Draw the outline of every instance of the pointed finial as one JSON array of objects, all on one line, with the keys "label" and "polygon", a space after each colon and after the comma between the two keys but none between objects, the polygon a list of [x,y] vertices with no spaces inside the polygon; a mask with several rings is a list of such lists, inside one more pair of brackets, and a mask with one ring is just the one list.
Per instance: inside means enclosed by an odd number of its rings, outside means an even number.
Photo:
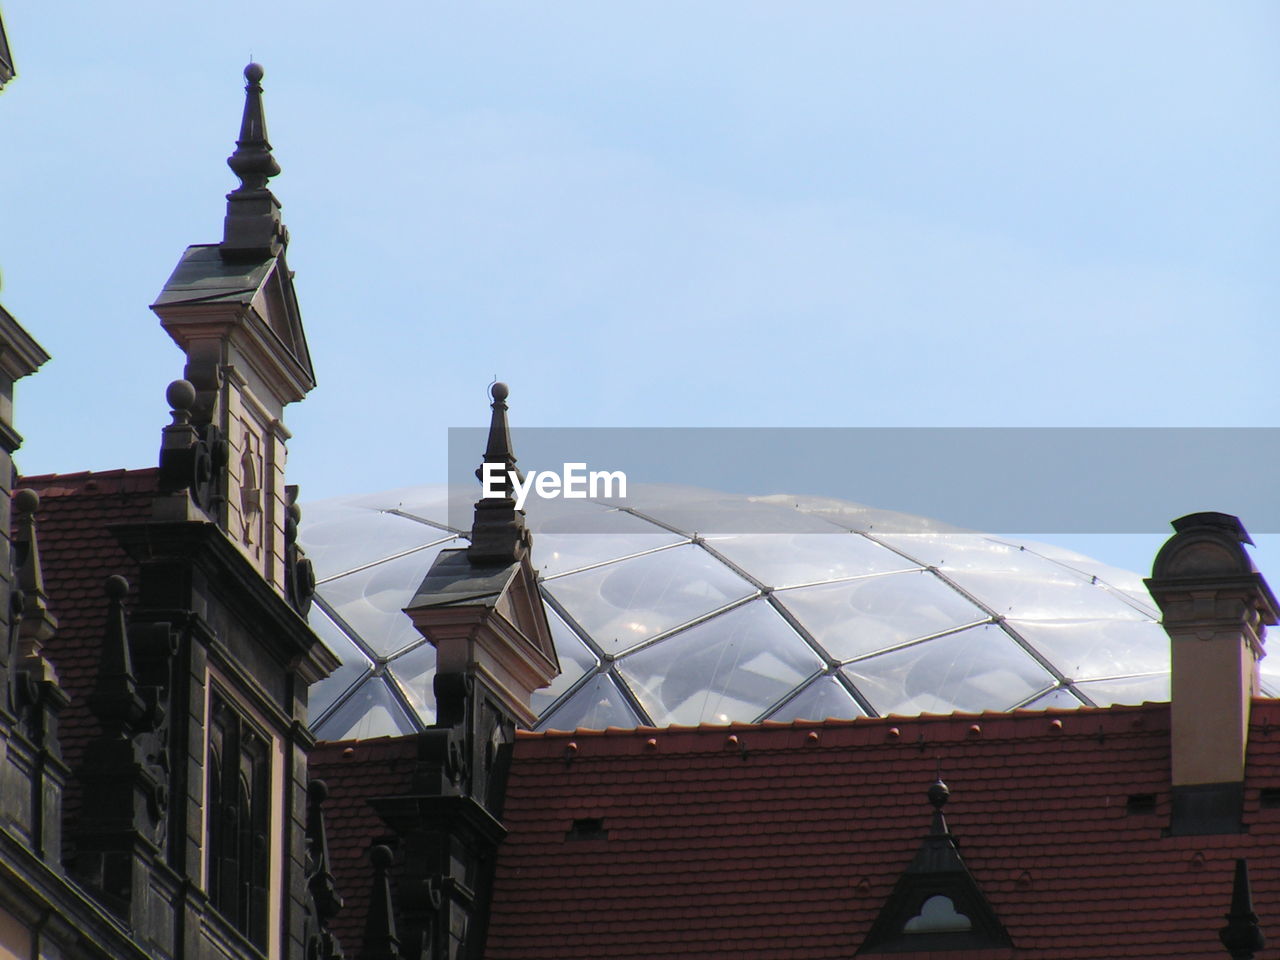
[{"label": "pointed finial", "polygon": [[497,496],[483,496],[476,503],[468,557],[474,565],[509,564],[519,561],[528,551],[531,542],[522,511],[517,510],[512,477],[523,479],[517,470],[507,417],[509,389],[505,383],[495,381],[490,387],[492,416],[483,462],[476,474],[483,484],[489,479],[489,490],[496,490]]},{"label": "pointed finial", "polygon": [[1220,940],[1233,960],[1252,960],[1257,952],[1265,947],[1265,939],[1258,925],[1258,918],[1253,909],[1247,859],[1237,859],[1236,863],[1230,912],[1226,916],[1228,923],[1218,931]]},{"label": "pointed finial", "polygon": [[246,95],[239,137],[234,152],[226,161],[242,183],[227,196],[228,205],[221,248],[224,259],[246,259],[274,256],[287,244],[287,234],[281,222],[280,205],[268,187],[268,180],[281,172],[267,137],[261,82],[264,72],[260,65],[251,62],[244,70]]},{"label": "pointed finial", "polygon": [[[497,380],[490,385],[491,405],[491,422],[483,462],[501,465],[506,489],[510,488],[508,473],[515,469],[516,459],[513,452],[507,416],[507,408],[506,400],[510,394],[508,385]],[[477,473],[477,477],[483,479],[482,468]]]},{"label": "pointed finial", "polygon": [[13,494],[12,503],[16,513],[14,541],[15,579],[23,598],[22,618],[19,630],[21,660],[26,668],[32,671],[36,679],[56,682],[57,676],[53,666],[42,654],[43,644],[54,636],[59,622],[49,609],[44,583],[35,516],[40,504],[39,494],[33,489],[19,489]]},{"label": "pointed finial", "polygon": [[390,885],[389,871],[394,858],[390,848],[378,844],[370,850],[369,856],[374,869],[374,875],[368,912],[361,960],[400,960],[400,946]]},{"label": "pointed finial", "polygon": [[927,794],[929,802],[936,810],[941,810],[948,800],[950,795],[950,791],[948,787],[939,776],[935,781],[928,789]]},{"label": "pointed finial", "polygon": [[318,917],[324,925],[343,908],[343,900],[336,889],[336,882],[330,868],[329,852],[323,806],[329,795],[327,784],[323,780],[315,779],[308,783],[308,810],[306,826],[306,839],[310,854],[308,886],[316,905]]},{"label": "pointed finial", "polygon": [[132,664],[124,606],[124,601],[129,589],[128,582],[122,576],[114,575],[106,579],[104,589],[108,599],[108,612],[101,658],[94,690],[89,699],[89,707],[105,728],[118,731],[128,737],[144,716],[145,706],[137,691],[137,683]]}]

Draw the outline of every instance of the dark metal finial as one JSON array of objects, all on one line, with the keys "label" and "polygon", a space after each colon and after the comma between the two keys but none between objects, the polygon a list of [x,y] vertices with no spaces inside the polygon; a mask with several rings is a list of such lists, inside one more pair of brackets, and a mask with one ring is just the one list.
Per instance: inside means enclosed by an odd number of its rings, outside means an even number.
[{"label": "dark metal finial", "polygon": [[1253,909],[1247,859],[1237,859],[1236,863],[1231,906],[1226,918],[1228,922],[1219,932],[1220,940],[1233,960],[1253,960],[1255,953],[1265,947],[1265,939],[1258,925],[1258,918]]},{"label": "dark metal finial", "polygon": [[515,469],[516,459],[514,455],[507,417],[507,408],[506,400],[510,394],[508,384],[496,381],[490,387],[492,416],[484,458],[485,463],[501,464],[506,472]]},{"label": "dark metal finial", "polygon": [[927,790],[928,801],[934,810],[930,831],[931,835],[937,837],[949,837],[949,829],[942,811],[950,796],[950,791],[948,787],[942,780],[940,774],[940,761],[938,762],[939,771],[937,777]]},{"label": "dark metal finial", "polygon": [[935,809],[941,810],[948,800],[950,795],[950,791],[948,787],[939,777],[928,789],[927,794],[929,802]]},{"label": "dark metal finial", "polygon": [[268,179],[280,173],[280,167],[272,155],[267,135],[263,105],[261,81],[264,75],[263,67],[256,63],[250,63],[244,69],[246,97],[240,132],[235,151],[228,159],[228,164],[241,180],[242,184],[238,191],[266,189]]},{"label": "dark metal finial", "polygon": [[267,136],[261,81],[265,71],[259,64],[250,62],[244,70],[246,95],[240,131],[235,150],[226,162],[242,182],[229,194],[222,249],[223,257],[231,259],[278,255],[288,239],[280,218],[280,205],[269,189],[268,180],[280,173],[280,167],[273,155]]},{"label": "dark metal finial", "polygon": [[509,389],[505,383],[495,381],[490,388],[492,415],[483,462],[476,474],[483,484],[487,475],[496,476],[496,496],[482,496],[476,504],[468,558],[475,564],[508,564],[519,561],[528,551],[530,544],[529,532],[525,526],[523,512],[516,509],[513,475],[523,481],[517,470],[507,417]]}]

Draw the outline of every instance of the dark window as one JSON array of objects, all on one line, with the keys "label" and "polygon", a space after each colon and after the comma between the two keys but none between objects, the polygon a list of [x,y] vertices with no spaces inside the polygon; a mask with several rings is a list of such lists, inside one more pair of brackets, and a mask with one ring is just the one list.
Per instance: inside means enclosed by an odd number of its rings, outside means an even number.
[{"label": "dark window", "polygon": [[269,901],[270,821],[270,740],[215,689],[212,694],[209,722],[207,812],[207,891],[216,908],[260,950],[266,951]]},{"label": "dark window", "polygon": [[1144,793],[1128,795],[1126,806],[1126,812],[1130,814],[1148,814],[1155,813],[1157,808],[1157,798],[1155,794]]},{"label": "dark window", "polygon": [[572,826],[565,836],[565,840],[602,840],[608,838],[608,832],[604,825],[604,820],[600,818],[582,818],[574,820]]}]

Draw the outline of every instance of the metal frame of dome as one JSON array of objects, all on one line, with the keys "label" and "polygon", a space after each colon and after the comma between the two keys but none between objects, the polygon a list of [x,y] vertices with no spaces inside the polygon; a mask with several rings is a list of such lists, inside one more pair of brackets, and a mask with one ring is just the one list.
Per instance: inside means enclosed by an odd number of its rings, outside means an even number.
[{"label": "metal frame of dome", "polygon": [[[561,501],[552,509],[530,503],[535,558],[564,673],[535,699],[541,727],[654,725],[1104,704],[1167,698],[1168,644],[1140,578],[1057,548],[953,530],[940,524],[820,498],[735,496],[683,488],[652,487],[626,501]],[[301,538],[320,575],[312,625],[343,659],[344,668],[312,690],[313,727],[322,738],[408,733],[431,722],[432,649],[400,612],[440,549],[463,541],[462,532],[447,523],[447,490],[436,485],[316,503],[305,510]],[[705,531],[773,529],[782,510],[796,533]]]}]

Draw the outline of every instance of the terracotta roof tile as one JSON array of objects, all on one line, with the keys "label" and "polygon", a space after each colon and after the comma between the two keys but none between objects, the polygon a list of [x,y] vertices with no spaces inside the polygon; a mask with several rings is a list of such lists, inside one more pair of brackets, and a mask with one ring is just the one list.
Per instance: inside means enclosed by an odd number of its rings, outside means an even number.
[{"label": "terracotta roof tile", "polygon": [[[953,793],[946,813],[968,864],[1013,938],[1015,950],[966,953],[965,957],[1220,957],[1216,934],[1229,900],[1234,857],[1244,855],[1265,863],[1280,829],[1280,810],[1259,810],[1255,785],[1280,777],[1279,747],[1262,732],[1280,719],[1280,704],[1259,702],[1255,714],[1256,749],[1250,754],[1249,834],[1225,837],[1162,837],[1168,813],[1168,705],[1056,712],[654,730],[521,734],[505,805],[509,837],[501,850],[487,958],[645,958],[695,950],[703,958],[849,957],[857,948],[927,828],[930,813],[923,794],[939,763]],[[1280,917],[1280,877],[1254,870],[1258,913]],[[608,839],[586,842],[565,839],[575,818],[603,818]],[[1128,797],[1143,792],[1157,795],[1155,813],[1128,813]]]},{"label": "terracotta roof tile", "polygon": [[110,533],[110,525],[147,520],[156,491],[158,472],[154,469],[20,477],[14,489],[31,488],[42,498],[36,517],[43,572],[50,610],[58,619],[58,631],[45,648],[71,701],[60,718],[60,738],[65,760],[74,772],[63,803],[68,824],[74,823],[81,797],[74,775],[80,764],[85,746],[99,730],[86,704],[94,684],[107,607],[102,583],[112,574],[124,575],[135,589],[138,570]]},{"label": "terracotta roof tile", "polygon": [[333,931],[343,944],[348,956],[359,954],[373,873],[367,854],[370,847],[388,837],[390,832],[381,822],[369,804],[371,799],[408,793],[416,755],[416,739],[411,736],[360,741],[321,743],[312,751],[308,766],[310,778],[324,780],[330,791],[325,813],[331,864],[345,906],[332,923]]}]

